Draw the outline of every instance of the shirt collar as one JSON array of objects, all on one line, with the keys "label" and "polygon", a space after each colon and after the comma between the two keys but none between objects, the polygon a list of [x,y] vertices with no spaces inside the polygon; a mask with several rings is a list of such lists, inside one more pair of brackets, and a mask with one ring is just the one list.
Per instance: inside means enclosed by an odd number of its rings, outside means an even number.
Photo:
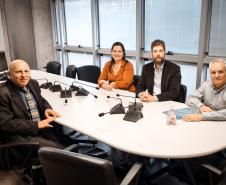
[{"label": "shirt collar", "polygon": [[[163,63],[160,67],[161,72],[162,71],[165,63],[164,61]],[[157,70],[158,70],[156,67],[155,63],[154,65],[154,69]]]},{"label": "shirt collar", "polygon": [[212,82],[211,85],[213,89],[215,92],[219,92],[225,88],[226,86],[226,84],[223,85],[220,89],[216,89],[213,84]]}]

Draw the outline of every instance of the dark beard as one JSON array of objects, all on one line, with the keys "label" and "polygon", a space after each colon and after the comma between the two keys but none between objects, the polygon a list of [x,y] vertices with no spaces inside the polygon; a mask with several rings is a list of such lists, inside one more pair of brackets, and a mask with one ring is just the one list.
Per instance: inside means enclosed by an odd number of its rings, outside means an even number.
[{"label": "dark beard", "polygon": [[165,59],[166,58],[159,57],[157,58],[161,58],[160,62],[158,59],[158,62],[155,58],[154,61],[152,61],[156,64],[154,65],[162,65],[164,63]]}]

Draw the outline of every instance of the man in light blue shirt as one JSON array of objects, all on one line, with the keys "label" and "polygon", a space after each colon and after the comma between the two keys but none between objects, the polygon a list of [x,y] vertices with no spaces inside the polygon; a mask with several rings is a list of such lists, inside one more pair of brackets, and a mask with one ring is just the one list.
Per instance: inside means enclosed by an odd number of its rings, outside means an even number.
[{"label": "man in light blue shirt", "polygon": [[211,80],[205,82],[198,88],[194,94],[189,96],[187,100],[186,104],[193,108],[197,109],[200,113],[196,114],[189,114],[184,116],[183,119],[185,121],[194,121],[211,120],[222,121],[226,120],[226,61],[218,58],[212,61],[209,66]]}]

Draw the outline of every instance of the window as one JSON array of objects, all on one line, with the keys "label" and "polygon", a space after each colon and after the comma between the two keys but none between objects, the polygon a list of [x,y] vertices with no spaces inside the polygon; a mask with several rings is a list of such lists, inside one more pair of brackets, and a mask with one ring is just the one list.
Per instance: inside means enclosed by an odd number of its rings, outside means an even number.
[{"label": "window", "polygon": [[200,22],[201,4],[201,0],[157,0],[159,1],[153,0],[145,0],[145,50],[149,51],[151,46],[151,42],[156,39],[163,39],[166,43],[166,49],[177,53],[194,54],[198,54],[198,45]]},{"label": "window", "polygon": [[135,50],[136,48],[136,0],[99,0],[99,11],[100,33],[100,47],[103,48],[111,48],[112,44],[117,41],[119,41],[123,43],[125,47],[126,50]]},{"label": "window", "polygon": [[211,56],[226,56],[226,34],[226,23],[225,25],[226,19],[226,1],[224,0],[213,0],[212,7],[211,27],[210,34],[209,54]]},{"label": "window", "polygon": [[181,83],[187,86],[187,96],[188,96],[194,93],[196,89],[196,78],[197,66],[194,64],[190,65],[192,64],[179,64],[179,65],[181,69],[181,77],[182,75]]},{"label": "window", "polygon": [[81,53],[77,53],[69,52],[68,55],[69,65],[76,65],[74,66],[78,67],[86,65],[93,65],[93,55],[91,54]]},{"label": "window", "polygon": [[79,46],[77,45],[83,46],[92,47],[92,34],[91,13],[91,1],[89,0],[78,0],[74,1],[70,0],[65,0],[65,12],[66,26],[67,44],[70,45]]}]

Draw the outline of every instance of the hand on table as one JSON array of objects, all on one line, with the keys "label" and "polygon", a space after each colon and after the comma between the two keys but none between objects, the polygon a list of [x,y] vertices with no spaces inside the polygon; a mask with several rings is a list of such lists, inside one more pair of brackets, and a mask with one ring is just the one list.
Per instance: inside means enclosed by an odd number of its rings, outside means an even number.
[{"label": "hand on table", "polygon": [[182,119],[184,121],[190,122],[197,121],[201,121],[202,119],[202,114],[189,114],[185,115]]}]

